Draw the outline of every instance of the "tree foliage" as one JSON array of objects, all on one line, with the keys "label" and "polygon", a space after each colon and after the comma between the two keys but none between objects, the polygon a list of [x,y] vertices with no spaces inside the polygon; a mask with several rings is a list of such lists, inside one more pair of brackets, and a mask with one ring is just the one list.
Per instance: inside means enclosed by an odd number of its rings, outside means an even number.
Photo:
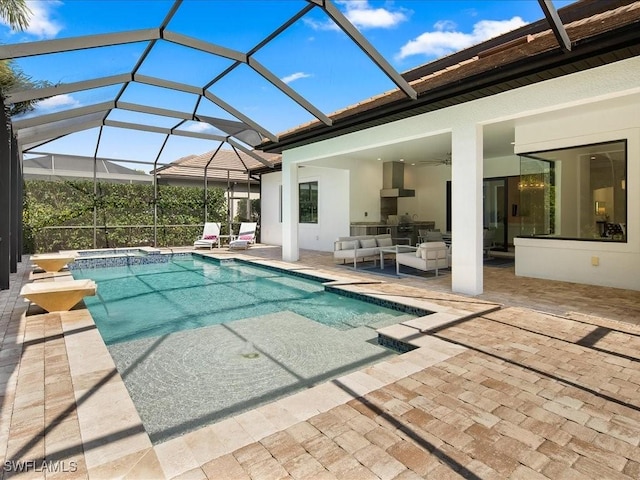
[{"label": "tree foliage", "polygon": [[[157,246],[189,245],[201,234],[204,217],[204,191],[197,187],[159,186],[157,200],[154,204],[153,186],[146,184],[124,184],[97,182],[95,195],[92,181],[80,180],[57,182],[38,180],[25,180],[23,215],[25,253],[30,253],[93,248],[94,205],[97,225],[96,237],[98,249],[131,246],[152,246],[154,237],[154,209],[157,209]],[[224,189],[208,189],[207,216],[209,221],[220,221],[225,226],[227,209]]]},{"label": "tree foliage", "polygon": [[[41,88],[52,86],[52,83],[45,81],[36,81],[26,74],[11,60],[0,61],[0,93],[4,98],[12,90],[18,89]],[[28,7],[26,0],[0,0],[0,17],[14,30],[24,31],[29,25],[32,12]],[[12,116],[22,114],[33,110],[35,106],[42,98],[7,105],[7,115]]]},{"label": "tree foliage", "polygon": [[[260,217],[260,199],[240,199],[238,202],[236,217],[235,215],[234,220],[236,222],[258,222]],[[250,201],[250,217],[247,216],[247,202]]]},{"label": "tree foliage", "polygon": [[4,19],[12,29],[16,30],[23,31],[29,26],[30,19],[32,12],[28,7],[25,0],[0,0],[0,18]]},{"label": "tree foliage", "polygon": [[[5,97],[11,90],[21,89],[42,88],[52,86],[52,83],[45,81],[38,81],[34,80],[23,72],[13,61],[0,61],[0,93]],[[32,111],[37,103],[43,99],[41,98],[20,102],[7,104],[8,112],[6,113],[10,116],[14,116]]]}]

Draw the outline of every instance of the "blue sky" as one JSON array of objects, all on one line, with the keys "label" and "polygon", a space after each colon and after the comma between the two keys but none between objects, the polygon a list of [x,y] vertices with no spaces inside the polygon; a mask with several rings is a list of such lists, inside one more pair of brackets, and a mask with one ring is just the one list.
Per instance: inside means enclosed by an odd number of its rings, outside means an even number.
[{"label": "blue sky", "polygon": [[[348,0],[334,3],[395,69],[402,72],[542,18],[543,14],[536,0],[463,1],[409,0],[382,1]],[[331,21],[320,8],[315,8],[255,54],[254,58],[306,99],[327,114],[396,87]],[[174,2],[160,0],[53,0],[27,2],[32,12],[31,24],[26,32],[13,32],[5,25],[0,25],[0,42],[7,44],[108,33],[158,27]],[[167,30],[245,53],[307,4],[300,0],[244,0],[226,1],[185,0],[170,23]],[[213,85],[209,90],[275,134],[312,120],[313,116],[281,93],[245,64]],[[147,43],[125,45],[19,59],[16,64],[33,79],[65,83],[129,72],[141,56]],[[161,40],[139,70],[142,74],[202,87],[231,65],[231,61]],[[164,139],[161,135],[105,127],[98,152],[103,157],[154,161]],[[125,91],[121,100],[189,112],[196,108],[196,96],[133,83]],[[40,103],[36,113],[48,113],[112,100],[121,87],[114,86],[50,98]],[[71,153],[93,156],[98,128],[70,135],[40,149],[57,153]],[[193,153],[201,153],[218,147],[215,142],[171,137],[161,157],[162,163]],[[164,127],[174,127],[176,120],[117,110],[110,115],[111,120],[134,121]],[[197,113],[224,118],[233,117],[206,100],[198,105]],[[193,122],[180,128],[218,133],[202,124]],[[572,2],[556,0],[554,4],[559,8]]]}]

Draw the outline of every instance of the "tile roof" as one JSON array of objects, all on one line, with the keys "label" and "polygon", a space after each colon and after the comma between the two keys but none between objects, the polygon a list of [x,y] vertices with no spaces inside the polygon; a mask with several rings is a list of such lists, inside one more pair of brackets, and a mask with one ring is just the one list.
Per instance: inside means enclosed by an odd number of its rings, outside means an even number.
[{"label": "tile roof", "polygon": [[[265,166],[261,163],[246,153],[240,151],[236,154],[233,150],[226,150],[220,149],[212,160],[215,149],[198,155],[189,155],[176,160],[169,165],[161,167],[156,170],[158,177],[187,178],[202,178],[204,174],[204,168],[210,160],[208,169],[207,178],[224,181],[228,178],[233,181],[247,180],[248,176],[246,171]],[[276,164],[281,161],[281,155],[259,152],[255,153],[270,162]]]},{"label": "tile roof", "polygon": [[[472,80],[484,74],[490,74],[500,68],[507,67],[541,56],[548,52],[559,52],[560,48],[551,28],[514,40],[510,40],[498,46],[479,52],[471,57],[409,82],[418,93],[418,100],[433,95],[437,98],[439,91],[447,87],[459,86],[462,97],[455,101],[451,100],[449,105],[475,99],[471,96],[465,101],[464,92],[474,91]],[[593,37],[640,23],[640,1],[627,2],[622,0],[608,3],[615,5],[625,4],[616,8],[572,21],[564,26],[574,46],[578,47]],[[383,107],[398,104],[400,109],[408,110],[417,106],[415,101],[408,99],[400,89],[395,88],[352,105],[328,115],[336,124],[342,120],[356,118],[361,115]],[[325,133],[331,130],[319,121],[315,120],[298,126],[293,129],[280,133],[279,142],[294,139],[301,134],[308,134],[314,131]],[[266,142],[261,146],[268,151],[277,151],[278,144]],[[442,108],[448,104],[441,104],[430,109]],[[460,52],[452,57],[460,59]]]},{"label": "tile roof", "polygon": [[[83,172],[93,176],[94,164],[94,159],[91,157],[61,154],[48,154],[36,157],[23,159],[23,167],[31,169],[53,170]],[[128,168],[106,159],[97,158],[95,163],[96,171],[99,173],[111,174],[115,176],[119,174],[134,175],[142,177],[149,177],[145,172]]]}]

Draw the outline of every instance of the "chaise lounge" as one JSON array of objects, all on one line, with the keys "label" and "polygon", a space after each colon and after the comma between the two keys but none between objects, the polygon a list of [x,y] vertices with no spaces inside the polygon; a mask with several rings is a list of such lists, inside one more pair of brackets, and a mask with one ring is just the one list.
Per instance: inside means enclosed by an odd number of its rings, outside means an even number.
[{"label": "chaise lounge", "polygon": [[239,232],[235,239],[229,242],[229,249],[247,249],[250,244],[255,243],[255,237],[256,233],[257,223],[251,222],[243,222],[240,227]]},{"label": "chaise lounge", "polygon": [[201,238],[195,241],[193,245],[194,248],[207,248],[212,249],[214,245],[220,246],[220,223],[214,222],[208,222],[204,224],[203,232]]}]

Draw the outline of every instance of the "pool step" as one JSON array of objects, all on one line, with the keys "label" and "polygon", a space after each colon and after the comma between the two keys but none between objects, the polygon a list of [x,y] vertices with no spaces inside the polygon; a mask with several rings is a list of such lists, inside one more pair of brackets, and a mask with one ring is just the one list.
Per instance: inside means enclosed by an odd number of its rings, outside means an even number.
[{"label": "pool step", "polygon": [[377,330],[378,336],[378,344],[399,352],[404,353],[419,348],[413,342],[422,335],[419,330],[411,327],[399,324],[388,326]]},{"label": "pool step", "polygon": [[445,312],[436,312],[432,314],[407,320],[397,324],[377,329],[379,344],[403,353],[413,350],[420,347],[428,347],[433,348],[434,341],[442,342],[451,346],[454,350],[460,348],[452,344],[436,339],[430,335],[442,329],[498,309],[501,307],[497,306],[481,313],[470,313],[466,311],[452,309]]},{"label": "pool step", "polygon": [[436,332],[454,324],[469,320],[478,316],[486,314],[500,309],[501,305],[495,305],[479,313],[471,313],[467,311],[451,309],[444,312],[438,312],[428,315],[401,322],[401,324],[418,330],[423,334]]}]

